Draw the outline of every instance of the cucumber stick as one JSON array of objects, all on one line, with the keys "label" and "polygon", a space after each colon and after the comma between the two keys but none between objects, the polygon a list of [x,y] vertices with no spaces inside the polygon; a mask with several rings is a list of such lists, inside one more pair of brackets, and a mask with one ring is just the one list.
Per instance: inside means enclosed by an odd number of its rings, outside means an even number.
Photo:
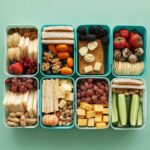
[{"label": "cucumber stick", "polygon": [[131,100],[131,96],[130,95],[126,95],[125,98],[126,98],[126,102],[127,112],[127,121],[129,125],[130,122],[130,110]]},{"label": "cucumber stick", "polygon": [[127,124],[127,111],[126,102],[125,95],[123,94],[118,94],[118,108],[119,114],[120,122],[122,126],[126,126]]},{"label": "cucumber stick", "polygon": [[112,122],[113,124],[118,122],[118,115],[117,102],[117,94],[116,93],[112,93]]},{"label": "cucumber stick", "polygon": [[140,100],[138,95],[137,94],[133,94],[132,97],[131,103],[130,116],[130,125],[132,126],[136,126],[138,116],[139,104]]},{"label": "cucumber stick", "polygon": [[142,103],[139,104],[138,115],[137,122],[137,126],[142,126],[143,124],[143,112]]}]

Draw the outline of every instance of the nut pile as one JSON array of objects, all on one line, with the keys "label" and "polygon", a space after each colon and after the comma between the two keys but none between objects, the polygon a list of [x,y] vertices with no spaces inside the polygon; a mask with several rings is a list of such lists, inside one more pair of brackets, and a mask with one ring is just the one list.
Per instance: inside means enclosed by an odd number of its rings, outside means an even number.
[{"label": "nut pile", "polygon": [[142,59],[143,55],[144,55],[143,42],[143,35],[142,35],[135,30],[136,31],[130,31],[126,29],[120,29],[120,30],[115,32],[114,35],[114,70],[115,74],[122,75],[139,75],[143,72],[144,68],[144,63]]},{"label": "nut pile", "polygon": [[[43,87],[42,94],[42,121],[43,125],[48,126],[54,127],[55,126],[71,126],[73,123],[73,91],[72,93],[73,88],[72,81],[69,79],[53,79],[49,80],[47,79],[43,81],[42,89]],[[50,89],[51,93],[49,91]]]},{"label": "nut pile", "polygon": [[42,34],[43,53],[42,71],[46,74],[54,74],[69,75],[73,73],[73,68],[74,64],[73,53],[74,35],[73,28],[69,26],[50,26],[44,28]]},{"label": "nut pile", "polygon": [[8,49],[7,52],[8,68],[8,72],[11,74],[15,74],[19,75],[26,74],[35,74],[37,71],[37,66],[38,48],[38,33],[36,28],[12,28],[8,31],[7,40],[7,45]]},{"label": "nut pile", "polygon": [[102,79],[95,79],[89,78],[87,79],[80,79],[77,83],[77,122],[77,126],[79,127],[100,128],[106,128],[108,124],[109,120],[109,111],[108,102],[109,90],[109,86],[106,80]]},{"label": "nut pile", "polygon": [[[36,125],[38,120],[37,119],[38,103],[37,86],[37,82],[35,79],[31,78],[10,78],[6,79],[6,85],[8,88],[3,104],[5,108],[6,114],[6,124],[11,127],[17,127],[22,126],[20,127],[30,126],[34,126]],[[30,83],[29,82],[29,80],[32,87],[27,85]],[[25,84],[22,83],[25,82]],[[31,82],[32,80],[32,84]],[[26,83],[27,82],[29,83]]]}]

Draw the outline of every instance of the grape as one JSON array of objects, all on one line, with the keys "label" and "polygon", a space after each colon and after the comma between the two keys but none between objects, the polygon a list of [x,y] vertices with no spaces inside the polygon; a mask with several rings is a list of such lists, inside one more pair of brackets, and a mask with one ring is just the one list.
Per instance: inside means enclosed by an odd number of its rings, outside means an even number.
[{"label": "grape", "polygon": [[81,94],[79,93],[77,93],[77,98],[80,98]]},{"label": "grape", "polygon": [[77,89],[77,93],[80,93],[81,91],[81,89]]},{"label": "grape", "polygon": [[11,80],[10,79],[6,79],[5,81],[6,85],[10,85],[11,84]]},{"label": "grape", "polygon": [[25,86],[23,85],[21,85],[19,89],[19,91],[23,93],[24,91],[25,93]]},{"label": "grape", "polygon": [[86,93],[87,92],[83,91],[81,93],[81,97],[85,97]]},{"label": "grape", "polygon": [[33,85],[36,90],[37,87],[37,81],[35,79]]},{"label": "grape", "polygon": [[81,87],[80,87],[82,91],[85,91],[86,89],[82,84]]},{"label": "grape", "polygon": [[105,87],[103,85],[99,88],[103,91],[104,91]]},{"label": "grape", "polygon": [[10,90],[13,92],[17,92],[17,87],[15,86],[11,86]]},{"label": "grape", "polygon": [[92,83],[93,81],[94,80],[90,78],[88,79],[87,80],[88,83]]},{"label": "grape", "polygon": [[102,102],[106,102],[107,101],[107,97],[106,96],[102,96],[101,99]]},{"label": "grape", "polygon": [[93,92],[92,90],[87,90],[87,96],[91,96]]},{"label": "grape", "polygon": [[103,94],[103,91],[100,89],[99,88],[97,92],[101,95]]},{"label": "grape", "polygon": [[97,86],[100,88],[102,84],[99,82],[97,82]]},{"label": "grape", "polygon": [[33,79],[27,79],[26,83],[32,84],[33,83]]},{"label": "grape", "polygon": [[18,83],[17,82],[17,78],[12,78],[11,80],[12,84]]},{"label": "grape", "polygon": [[105,97],[107,96],[105,92],[104,93],[103,91],[102,96],[106,96]]},{"label": "grape", "polygon": [[93,88],[93,84],[91,82],[89,85],[89,89],[92,89]]},{"label": "grape", "polygon": [[96,104],[97,103],[97,99],[95,99],[91,101],[93,102],[91,103]]},{"label": "grape", "polygon": [[104,89],[104,90],[106,93],[107,95],[109,91],[109,88],[106,86]]},{"label": "grape", "polygon": [[89,102],[91,102],[91,98],[87,97],[86,99],[85,97],[85,102],[91,103]]},{"label": "grape", "polygon": [[33,89],[33,85],[28,83],[27,85],[26,83],[26,87],[29,89]]},{"label": "grape", "polygon": [[86,81],[84,84],[84,85],[87,90],[89,86],[89,85]]},{"label": "grape", "polygon": [[95,84],[93,88],[95,90],[93,91],[98,91],[98,88]]},{"label": "grape", "polygon": [[93,95],[92,98],[92,100],[97,99],[97,95]]}]

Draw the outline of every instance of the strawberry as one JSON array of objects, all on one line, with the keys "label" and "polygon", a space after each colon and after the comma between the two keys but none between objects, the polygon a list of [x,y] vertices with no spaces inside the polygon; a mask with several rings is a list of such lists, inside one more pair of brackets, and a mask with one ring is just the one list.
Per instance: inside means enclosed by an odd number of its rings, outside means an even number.
[{"label": "strawberry", "polygon": [[129,48],[130,50],[131,47],[129,43],[127,42],[126,41],[124,48]]},{"label": "strawberry", "polygon": [[19,62],[9,65],[8,70],[10,74],[14,74],[21,75],[23,72],[23,67],[21,63]]},{"label": "strawberry", "polygon": [[137,33],[135,31],[131,31],[129,34],[129,38],[130,37],[135,34]]},{"label": "strawberry", "polygon": [[135,48],[137,48],[142,47],[143,43],[143,41],[142,37],[138,34],[132,34],[134,35],[130,36],[129,41],[130,45]]},{"label": "strawberry", "polygon": [[115,48],[117,49],[121,49],[125,47],[126,39],[122,37],[116,37],[118,38],[114,38],[114,43],[113,43]]},{"label": "strawberry", "polygon": [[120,33],[118,32],[117,31],[114,35],[115,39],[117,37],[120,37]]},{"label": "strawberry", "polygon": [[119,30],[119,32],[120,36],[125,38],[126,39],[127,39],[129,35],[129,31],[126,29],[123,29]]}]

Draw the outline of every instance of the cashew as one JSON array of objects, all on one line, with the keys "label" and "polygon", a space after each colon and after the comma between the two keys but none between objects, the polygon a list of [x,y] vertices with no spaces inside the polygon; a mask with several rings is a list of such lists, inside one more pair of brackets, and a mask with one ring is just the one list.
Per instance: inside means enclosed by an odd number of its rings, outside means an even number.
[{"label": "cashew", "polygon": [[72,121],[71,117],[67,117],[66,120],[66,122],[71,122]]},{"label": "cashew", "polygon": [[27,124],[30,124],[35,125],[37,122],[37,118],[27,118],[26,120]]},{"label": "cashew", "polygon": [[19,123],[20,121],[21,120],[15,117],[15,118],[8,117],[8,121],[16,123]]},{"label": "cashew", "polygon": [[19,117],[23,115],[25,113],[21,112],[16,112],[16,116]]},{"label": "cashew", "polygon": [[8,121],[7,121],[7,125],[11,127],[18,127],[20,125],[14,122]]},{"label": "cashew", "polygon": [[16,113],[11,112],[9,115],[9,117],[14,118],[16,117]]}]

